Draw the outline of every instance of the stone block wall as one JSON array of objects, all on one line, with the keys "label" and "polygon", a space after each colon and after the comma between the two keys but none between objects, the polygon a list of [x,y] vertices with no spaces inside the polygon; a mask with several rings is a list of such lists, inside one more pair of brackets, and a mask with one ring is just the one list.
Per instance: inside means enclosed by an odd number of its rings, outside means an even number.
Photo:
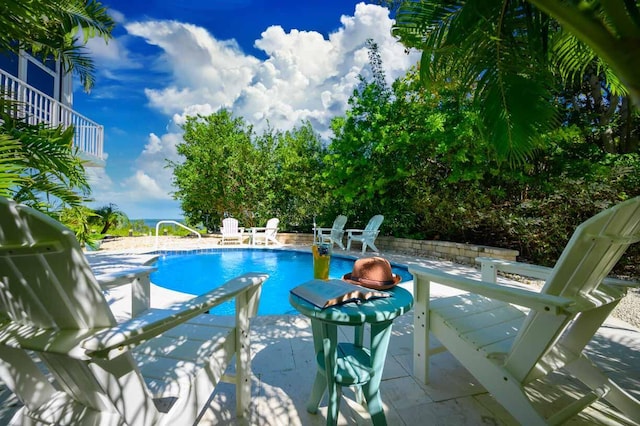
[{"label": "stone block wall", "polygon": [[496,258],[513,261],[515,261],[520,252],[516,250],[470,244],[431,240],[417,240],[382,236],[376,239],[376,246],[382,251],[391,251],[416,256],[420,256],[452,261],[465,264],[475,264],[475,258],[480,256]]},{"label": "stone block wall", "polygon": [[313,234],[293,233],[280,233],[280,231],[277,235],[277,239],[280,243],[288,245],[306,245],[311,246],[313,242]]},{"label": "stone block wall", "polygon": [[[478,245],[429,240],[418,240],[381,236],[376,239],[376,245],[381,252],[390,252],[428,258],[432,258],[452,261],[458,263],[475,265],[475,258],[482,256],[515,261],[519,252],[515,250]],[[289,245],[311,245],[313,241],[313,234],[296,234],[278,233],[278,239],[281,243]],[[351,250],[360,251],[361,247],[360,243],[354,243]]]}]

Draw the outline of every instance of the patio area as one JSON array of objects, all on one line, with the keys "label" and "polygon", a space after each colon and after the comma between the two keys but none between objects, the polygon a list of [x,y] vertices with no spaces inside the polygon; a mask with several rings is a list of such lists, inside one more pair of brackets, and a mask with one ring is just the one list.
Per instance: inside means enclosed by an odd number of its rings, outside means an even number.
[{"label": "patio area", "polygon": [[[446,352],[432,357],[431,382],[427,385],[419,383],[412,375],[413,317],[411,313],[396,320],[383,375],[381,392],[388,424],[409,426],[421,424],[448,425],[514,425],[518,424],[475,380],[451,355]],[[315,363],[310,322],[303,316],[267,316],[257,317],[252,326],[253,365],[254,379],[250,417],[244,421],[252,425],[324,425],[326,420],[326,403],[322,403],[318,413],[314,415],[306,411],[305,404],[310,392],[315,374]],[[589,357],[605,368],[617,382],[640,398],[640,332],[618,321],[611,321],[599,331],[589,346]],[[203,424],[220,424],[229,425],[242,424],[235,418],[233,386],[224,385],[217,391]],[[366,411],[357,403],[353,392],[345,389],[340,407],[339,425],[370,425],[371,421]],[[605,404],[598,403],[566,424],[576,425],[613,424],[628,424],[615,419]],[[544,382],[535,386],[536,398],[554,398],[561,394],[558,389],[577,389],[578,385],[565,376],[557,375],[552,382]],[[354,337],[344,328],[341,333],[346,340]]]},{"label": "patio area", "polygon": [[[253,379],[250,415],[243,419],[235,418],[234,385],[225,384],[219,385],[200,424],[205,425],[324,425],[326,420],[326,401],[322,402],[318,413],[314,415],[306,412],[306,401],[310,393],[316,370],[310,321],[301,315],[283,316],[261,316],[254,318],[251,328],[253,363]],[[431,382],[427,385],[420,383],[412,375],[413,327],[413,311],[395,320],[381,386],[381,393],[388,425],[434,424],[439,425],[514,425],[518,424],[477,382],[451,355],[446,352],[433,356],[431,367]],[[609,318],[589,344],[587,350],[588,356],[624,388],[640,399],[640,329],[615,318]],[[580,390],[579,385],[568,376],[557,374],[550,380],[536,384],[532,389],[532,399],[541,401]],[[102,272],[127,267],[149,260],[149,256],[106,253],[89,255],[95,270]],[[630,424],[617,419],[605,403],[598,402],[566,424],[573,425],[611,425]],[[369,425],[371,421],[366,411],[356,403],[354,392],[345,388],[340,406],[339,425]],[[393,262],[405,264],[412,263],[452,270],[458,274],[479,277],[479,271],[473,268],[447,262],[396,255],[384,255]],[[126,318],[130,313],[130,286],[123,286],[107,292],[107,299],[118,318]],[[186,296],[152,285],[151,292],[151,306],[159,309]],[[6,424],[17,403],[3,387],[0,396],[3,408],[0,412],[0,424]],[[433,291],[438,298],[452,293],[444,287],[435,285]],[[345,340],[354,338],[350,330],[343,328],[339,331]],[[412,281],[399,284],[412,292]],[[567,401],[562,399],[557,402],[558,406],[564,405]]]}]

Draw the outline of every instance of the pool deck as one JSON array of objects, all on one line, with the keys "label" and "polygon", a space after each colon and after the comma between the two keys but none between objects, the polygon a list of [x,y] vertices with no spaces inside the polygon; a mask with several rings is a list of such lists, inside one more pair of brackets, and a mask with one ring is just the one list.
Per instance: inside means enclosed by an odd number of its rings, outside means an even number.
[{"label": "pool deck", "polygon": [[[250,416],[239,420],[235,415],[234,385],[220,384],[200,425],[324,425],[326,420],[326,401],[322,402],[318,414],[307,413],[305,405],[315,376],[315,360],[309,320],[301,315],[275,316],[257,316],[252,322],[251,331],[253,382]],[[443,352],[431,358],[431,380],[428,385],[421,383],[412,375],[413,313],[411,312],[395,320],[382,380],[381,393],[388,425],[434,424],[439,425],[514,425],[518,424],[449,353]],[[640,399],[640,330],[611,316],[599,330],[586,349],[588,356],[624,388]],[[134,252],[104,253],[99,252],[88,254],[93,268],[99,273],[138,265],[152,258],[141,251]],[[368,425],[372,422],[365,410],[356,403],[353,391],[345,389],[340,406],[339,425]],[[598,402],[565,424],[573,425],[609,425],[630,424],[616,420],[605,403]],[[471,267],[448,262],[389,254],[382,254],[393,262],[406,265],[415,264],[439,268],[468,276],[479,277],[479,271]],[[554,374],[550,380],[545,380],[534,387],[534,399],[539,400],[557,392],[558,386],[565,390],[578,389],[579,385],[563,374]],[[118,319],[129,317],[130,292],[126,285],[107,292],[106,297]],[[151,285],[151,306],[161,308],[190,296]],[[435,298],[450,295],[452,291],[435,283],[431,288]],[[0,400],[11,397],[0,386]],[[401,286],[412,292],[412,282],[404,282]],[[346,339],[353,338],[342,328],[339,333]],[[360,251],[350,251],[349,255],[360,256]],[[0,411],[0,424],[5,424],[3,416]]]}]

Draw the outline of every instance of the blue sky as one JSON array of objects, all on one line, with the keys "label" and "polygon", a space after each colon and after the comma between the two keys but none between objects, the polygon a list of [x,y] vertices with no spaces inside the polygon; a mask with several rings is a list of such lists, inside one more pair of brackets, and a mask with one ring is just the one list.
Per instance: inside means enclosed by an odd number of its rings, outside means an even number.
[{"label": "blue sky", "polygon": [[268,125],[286,131],[308,119],[324,138],[330,138],[329,124],[332,117],[343,114],[360,74],[368,75],[368,60],[365,42],[369,37],[377,41],[389,82],[402,75],[418,60],[418,53],[406,54],[403,47],[390,36],[392,21],[388,9],[377,5],[351,1],[264,1],[248,0],[220,1],[104,0],[104,4],[117,24],[112,41],[91,40],[88,47],[97,67],[96,84],[90,95],[76,89],[74,96],[74,109],[105,127],[105,151],[108,155],[105,169],[89,169],[95,207],[113,202],[132,219],[145,218],[165,219],[182,217],[178,202],[172,199],[171,170],[166,168],[166,159],[181,161],[174,148],[181,140],[180,126],[188,115],[213,113],[225,107],[252,125],[259,132]]}]

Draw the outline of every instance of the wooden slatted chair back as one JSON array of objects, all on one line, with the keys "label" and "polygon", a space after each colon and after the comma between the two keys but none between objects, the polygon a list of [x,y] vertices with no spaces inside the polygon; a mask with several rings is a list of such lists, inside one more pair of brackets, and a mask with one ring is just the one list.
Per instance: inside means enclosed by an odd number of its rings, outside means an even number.
[{"label": "wooden slatted chair back", "polygon": [[624,295],[624,291],[603,284],[603,280],[608,276],[629,245],[640,240],[640,197],[620,204],[600,213],[581,224],[576,230],[568,243],[540,292],[575,300],[572,309],[564,315],[553,315],[549,313],[533,311],[528,315],[520,329],[506,363],[507,368],[520,380],[527,381],[543,375],[546,363],[555,362],[567,362],[579,355],[584,347],[593,336],[602,323]]}]

